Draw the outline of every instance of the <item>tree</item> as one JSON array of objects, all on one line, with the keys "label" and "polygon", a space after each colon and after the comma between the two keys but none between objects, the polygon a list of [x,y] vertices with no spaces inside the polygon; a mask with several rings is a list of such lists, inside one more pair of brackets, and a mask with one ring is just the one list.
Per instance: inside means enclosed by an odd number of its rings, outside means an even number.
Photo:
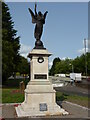
[{"label": "tree", "polygon": [[86,75],[86,71],[85,68],[86,70],[85,65],[86,63],[87,65],[87,74],[90,75],[90,53],[86,53],[86,60],[87,60],[85,64],[85,56],[83,53],[80,57],[75,58],[73,61],[74,68],[74,72],[79,72],[83,74],[81,75]]},{"label": "tree", "polygon": [[50,70],[49,71],[49,75],[54,75],[55,73],[55,67],[57,63],[61,61],[59,57],[58,57],[53,60],[53,64]]},{"label": "tree", "polygon": [[20,57],[20,63],[18,65],[18,72],[21,74],[29,74],[29,63],[26,58],[25,58],[21,56]]},{"label": "tree", "polygon": [[87,53],[87,73],[90,77],[90,53]]},{"label": "tree", "polygon": [[2,77],[3,81],[1,82],[5,83],[4,82],[12,73],[17,71],[17,67],[20,60],[19,53],[20,46],[19,41],[19,37],[16,37],[16,33],[18,32],[14,29],[14,22],[12,20],[9,10],[8,6],[3,2],[2,3]]},{"label": "tree", "polygon": [[54,69],[55,73],[55,74],[59,74],[62,73],[66,74],[70,73],[71,69],[71,66],[70,65],[72,61],[71,59],[66,58],[65,60],[61,60],[61,61],[56,63],[55,70]]},{"label": "tree", "polygon": [[[59,74],[61,73],[68,74],[72,72],[72,64],[74,68],[74,72],[78,73],[82,73],[82,75],[86,75],[85,60],[85,55],[83,54],[79,57],[77,56],[74,60],[66,58],[65,60],[59,60],[56,58],[54,59],[53,64],[50,70],[50,75]],[[86,53],[86,59],[87,71],[87,75],[89,75],[90,77],[90,53]]]}]

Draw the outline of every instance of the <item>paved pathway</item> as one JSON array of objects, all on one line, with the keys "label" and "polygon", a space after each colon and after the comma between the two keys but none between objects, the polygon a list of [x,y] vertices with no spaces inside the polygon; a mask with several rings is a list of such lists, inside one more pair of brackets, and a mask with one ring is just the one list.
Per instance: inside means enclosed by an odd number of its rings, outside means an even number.
[{"label": "paved pathway", "polygon": [[[88,109],[84,107],[78,106],[80,105],[73,104],[69,102],[64,102],[66,101],[62,102],[62,106],[65,110],[69,112],[71,114],[64,116],[55,116],[41,117],[34,117],[30,118],[30,117],[17,118],[15,110],[15,106],[13,105],[2,105],[2,117],[6,119],[4,120],[57,120],[58,119],[63,120],[64,117],[64,120],[69,120],[73,118],[73,119],[78,120],[76,119],[81,120],[90,120],[90,116],[88,114]],[[61,104],[61,102],[58,102],[58,104]]]}]

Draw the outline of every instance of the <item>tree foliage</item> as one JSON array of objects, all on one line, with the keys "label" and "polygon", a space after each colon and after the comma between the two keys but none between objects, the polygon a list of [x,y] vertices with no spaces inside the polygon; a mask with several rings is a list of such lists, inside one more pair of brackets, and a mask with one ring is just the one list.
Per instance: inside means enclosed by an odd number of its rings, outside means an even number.
[{"label": "tree foliage", "polygon": [[57,59],[56,57],[53,61],[53,63],[52,67],[49,72],[50,75],[54,75],[55,73],[55,67],[57,63],[61,61],[59,57]]},{"label": "tree foliage", "polygon": [[78,57],[73,60],[74,70],[76,72],[81,72],[84,76],[86,73],[86,67],[84,66],[87,66],[87,74],[90,75],[90,53],[86,53],[86,64],[85,61],[85,55],[83,54],[79,57]]},{"label": "tree foliage", "polygon": [[12,73],[17,71],[18,68],[17,67],[20,60],[19,53],[20,44],[19,43],[19,37],[16,36],[17,31],[14,29],[14,22],[12,20],[9,10],[8,6],[3,2],[2,3],[2,77],[3,81],[1,82],[4,82]]},{"label": "tree foliage", "polygon": [[55,61],[58,59],[56,58],[53,60],[53,64],[49,72],[50,75],[60,74],[61,73],[68,74],[72,72],[72,64],[73,66],[74,72],[78,73],[82,73],[82,75],[85,75],[86,73],[85,68],[86,70],[85,65],[86,64],[88,65],[87,66],[87,74],[90,75],[90,53],[87,53],[86,56],[86,63],[85,63],[85,55],[83,54],[79,57],[74,58],[76,59],[70,59],[66,58],[65,60],[61,60],[57,62],[54,62]]},{"label": "tree foliage", "polygon": [[18,72],[21,74],[29,74],[29,66],[30,68],[29,63],[26,58],[25,58],[21,56],[20,57],[20,63],[18,65]]}]

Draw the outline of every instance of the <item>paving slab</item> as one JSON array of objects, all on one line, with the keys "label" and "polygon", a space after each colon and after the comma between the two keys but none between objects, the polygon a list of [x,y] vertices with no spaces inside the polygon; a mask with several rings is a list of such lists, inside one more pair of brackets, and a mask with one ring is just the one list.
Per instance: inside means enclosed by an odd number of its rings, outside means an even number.
[{"label": "paving slab", "polygon": [[88,114],[88,110],[90,109],[77,105],[78,104],[74,104],[70,102],[65,101],[61,102],[59,100],[58,104],[61,105],[62,105],[62,106],[65,110],[69,112],[69,115],[61,116],[53,116],[39,117],[40,116],[34,117],[24,117],[18,118],[16,114],[15,108],[16,104],[15,105],[13,104],[6,104],[2,105],[2,116],[0,116],[6,120],[59,120],[57,119],[64,120],[90,120],[90,118]]}]

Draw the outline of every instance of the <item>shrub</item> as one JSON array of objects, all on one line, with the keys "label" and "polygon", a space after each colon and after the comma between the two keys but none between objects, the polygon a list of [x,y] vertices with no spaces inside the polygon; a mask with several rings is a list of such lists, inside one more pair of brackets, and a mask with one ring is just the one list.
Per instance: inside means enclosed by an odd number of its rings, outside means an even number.
[{"label": "shrub", "polygon": [[5,84],[6,87],[9,87],[14,88],[12,87],[17,88],[20,86],[20,82],[23,81],[25,85],[26,86],[29,81],[29,79],[8,79]]}]

